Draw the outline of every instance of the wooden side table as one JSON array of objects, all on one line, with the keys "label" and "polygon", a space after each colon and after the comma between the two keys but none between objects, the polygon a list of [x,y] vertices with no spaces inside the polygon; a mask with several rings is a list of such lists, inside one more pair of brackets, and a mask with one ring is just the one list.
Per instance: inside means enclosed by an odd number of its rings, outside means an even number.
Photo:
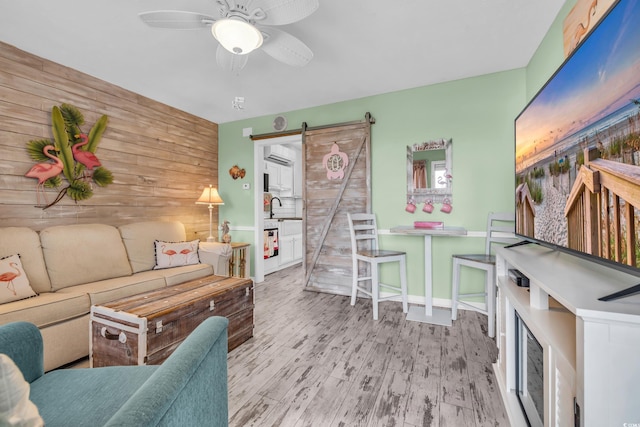
[{"label": "wooden side table", "polygon": [[248,257],[247,254],[247,250],[250,246],[250,243],[238,242],[231,242],[230,244],[233,252],[229,260],[229,276],[232,276],[244,278],[248,278],[250,275],[250,263],[247,262]]}]

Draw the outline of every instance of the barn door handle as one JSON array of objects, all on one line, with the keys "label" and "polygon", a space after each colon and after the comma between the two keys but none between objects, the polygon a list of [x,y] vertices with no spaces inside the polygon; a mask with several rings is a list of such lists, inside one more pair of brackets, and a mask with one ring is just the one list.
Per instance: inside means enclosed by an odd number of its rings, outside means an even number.
[{"label": "barn door handle", "polygon": [[126,335],[123,331],[118,334],[116,334],[112,333],[107,330],[107,327],[102,327],[101,332],[101,336],[107,339],[108,340],[117,340],[122,343],[126,343],[127,339]]}]

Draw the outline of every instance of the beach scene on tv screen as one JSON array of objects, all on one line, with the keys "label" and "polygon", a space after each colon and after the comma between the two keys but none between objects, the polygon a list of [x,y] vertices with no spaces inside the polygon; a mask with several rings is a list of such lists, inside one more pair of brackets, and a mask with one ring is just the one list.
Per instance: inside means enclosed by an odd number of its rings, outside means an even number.
[{"label": "beach scene on tv screen", "polygon": [[638,244],[640,190],[640,0],[621,0],[566,61],[515,120],[516,199],[517,233],[536,239],[634,266],[640,262],[640,251]]}]

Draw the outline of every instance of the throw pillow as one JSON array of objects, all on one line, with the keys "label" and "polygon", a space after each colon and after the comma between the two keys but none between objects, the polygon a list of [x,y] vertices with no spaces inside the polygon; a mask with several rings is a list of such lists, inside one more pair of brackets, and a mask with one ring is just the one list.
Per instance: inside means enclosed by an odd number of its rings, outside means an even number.
[{"label": "throw pillow", "polygon": [[15,364],[11,358],[4,354],[0,354],[0,425],[5,426],[36,427],[44,426],[44,422],[40,415],[36,406],[29,400],[30,386],[25,380],[20,370]]},{"label": "throw pillow", "polygon": [[0,259],[0,304],[36,296],[36,294],[31,287],[28,279],[21,264],[19,255],[17,254]]},{"label": "throw pillow", "polygon": [[155,241],[155,246],[156,264],[154,269],[161,269],[179,266],[198,264],[200,263],[198,253],[199,239],[186,242],[175,242]]}]

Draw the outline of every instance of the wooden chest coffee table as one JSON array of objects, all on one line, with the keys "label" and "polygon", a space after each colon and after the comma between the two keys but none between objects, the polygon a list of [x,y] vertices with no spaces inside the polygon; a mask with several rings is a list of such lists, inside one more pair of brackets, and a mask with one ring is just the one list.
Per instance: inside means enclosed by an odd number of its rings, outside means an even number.
[{"label": "wooden chest coffee table", "polygon": [[101,305],[92,305],[90,319],[91,323],[90,362],[92,367],[124,365],[161,364],[198,324],[210,316],[223,316],[229,318],[228,337],[228,347],[230,351],[253,336],[253,319],[254,297],[252,280],[247,278],[227,277],[213,275],[207,277],[160,289],[135,295]]}]

